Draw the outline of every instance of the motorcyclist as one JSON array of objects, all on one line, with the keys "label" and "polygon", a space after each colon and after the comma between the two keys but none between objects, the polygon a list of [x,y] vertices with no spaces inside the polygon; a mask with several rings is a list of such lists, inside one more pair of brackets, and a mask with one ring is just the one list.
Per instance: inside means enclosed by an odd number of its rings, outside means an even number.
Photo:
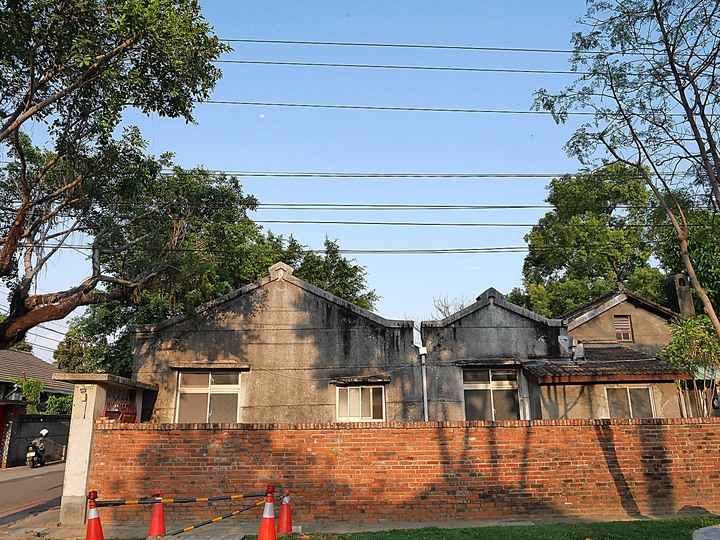
[{"label": "motorcyclist", "polygon": [[32,468],[44,465],[45,461],[45,448],[44,443],[45,439],[50,432],[44,428],[40,432],[40,437],[33,439],[27,450],[26,460],[26,464]]}]

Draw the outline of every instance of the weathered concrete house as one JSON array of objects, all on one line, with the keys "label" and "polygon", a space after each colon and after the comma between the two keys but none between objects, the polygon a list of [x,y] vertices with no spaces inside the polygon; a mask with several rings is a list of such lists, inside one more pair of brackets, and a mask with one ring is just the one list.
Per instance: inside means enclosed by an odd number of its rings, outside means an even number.
[{"label": "weathered concrete house", "polygon": [[270,267],[270,276],[207,304],[198,311],[199,318],[177,317],[159,324],[137,327],[133,340],[134,359],[133,378],[140,382],[157,385],[159,389],[151,418],[154,422],[205,423],[272,423],[391,421],[422,421],[421,375],[413,340],[413,321],[390,321],[351,304],[293,276],[293,269],[282,262]]},{"label": "weathered concrete house", "polygon": [[680,314],[624,289],[620,289],[611,292],[570,312],[562,317],[566,322],[569,336],[584,343],[586,347],[597,345],[619,345],[652,356],[658,354],[671,338],[668,322],[674,318],[680,317]]},{"label": "weathered concrete house", "polygon": [[[61,512],[63,523],[83,522],[88,487],[101,485],[109,498],[147,492],[159,485],[173,485],[179,495],[193,496],[218,487],[228,491],[239,485],[266,485],[270,479],[303,487],[305,518],[320,521],[353,518],[391,520],[414,509],[413,519],[468,518],[568,511],[569,492],[574,499],[573,514],[594,516],[609,504],[608,486],[617,485],[617,496],[606,516],[623,517],[629,493],[656,495],[668,486],[686,486],[675,478],[693,477],[698,471],[687,467],[687,432],[714,429],[715,419],[644,422],[626,419],[681,416],[674,381],[685,376],[649,355],[613,342],[583,345],[568,334],[567,321],[546,318],[508,302],[498,291],[489,288],[470,306],[442,320],[421,323],[422,347],[413,346],[413,322],[386,320],[295,278],[289,266],[279,263],[270,268],[270,276],[201,307],[196,318],[179,317],[135,329],[133,380],[98,374],[62,377],[76,383],[73,427]],[[119,408],[160,425],[95,424],[95,419]],[[658,500],[673,512],[705,490],[695,487]],[[339,495],[337,504],[319,514],[312,506],[329,492]],[[171,451],[147,453],[159,437],[174,440]],[[668,452],[674,452],[672,476],[657,470],[668,466]],[[402,483],[385,481],[389,473],[404,478]],[[118,441],[132,449],[117,456]],[[579,448],[578,456],[567,456],[567,448]],[[399,501],[398,506],[388,512],[387,501]],[[470,497],[478,501],[473,508],[464,506]],[[567,462],[558,473],[557,459]],[[642,509],[653,505],[637,499]],[[649,489],[646,478],[656,481]]]},{"label": "weathered concrete house", "polygon": [[[499,420],[680,417],[681,411],[675,381],[688,377],[667,363],[635,350],[619,346],[616,340],[605,339],[586,346],[569,335],[566,320],[548,319],[510,303],[497,290],[489,289],[478,297],[476,303],[441,321],[423,321],[421,329],[423,342],[427,349],[427,355],[430,420]],[[659,332],[661,341],[666,334]]]}]

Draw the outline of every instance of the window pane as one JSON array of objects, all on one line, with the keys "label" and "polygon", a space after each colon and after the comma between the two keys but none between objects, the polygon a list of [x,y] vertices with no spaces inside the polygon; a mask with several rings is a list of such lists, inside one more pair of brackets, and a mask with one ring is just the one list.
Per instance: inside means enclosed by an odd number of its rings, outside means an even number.
[{"label": "window pane", "polygon": [[616,334],[616,339],[619,341],[632,341],[632,335],[631,320],[629,315],[618,315],[614,317],[614,323]]},{"label": "window pane", "polygon": [[607,391],[609,410],[610,418],[630,418],[630,411],[627,390],[626,388],[608,388]]},{"label": "window pane", "polygon": [[519,413],[519,399],[517,390],[493,390],[493,397],[495,413],[495,420],[517,420],[520,418]]},{"label": "window pane", "polygon": [[371,418],[371,390],[368,386],[361,389],[361,418]]},{"label": "window pane", "polygon": [[516,370],[492,370],[492,381],[517,381],[517,374]]},{"label": "window pane", "polygon": [[338,388],[338,418],[348,418],[348,388]]},{"label": "window pane", "polygon": [[464,369],[463,372],[463,382],[480,382],[489,383],[490,379],[490,371],[486,369],[485,370],[475,369]]},{"label": "window pane", "polygon": [[238,394],[212,394],[210,397],[210,406],[209,421],[217,423],[237,423]]},{"label": "window pane", "polygon": [[629,391],[632,408],[632,418],[653,418],[649,388],[630,388]]},{"label": "window pane", "polygon": [[188,394],[182,393],[179,395],[178,416],[178,423],[203,423],[207,422],[207,416],[208,394],[200,393],[194,393]]},{"label": "window pane", "polygon": [[180,382],[180,388],[207,388],[209,380],[209,373],[201,373],[185,372],[181,373]]},{"label": "window pane", "polygon": [[383,420],[383,389],[380,387],[372,388],[372,418],[375,420]]},{"label": "window pane", "polygon": [[216,385],[237,385],[238,381],[239,373],[237,372],[211,372],[211,384]]},{"label": "window pane", "polygon": [[349,412],[349,417],[354,418],[360,418],[360,388],[354,388],[350,387],[352,388],[348,388]]},{"label": "window pane", "polygon": [[464,394],[465,398],[465,406],[466,420],[492,420],[492,414],[490,396],[490,390],[465,390]]}]

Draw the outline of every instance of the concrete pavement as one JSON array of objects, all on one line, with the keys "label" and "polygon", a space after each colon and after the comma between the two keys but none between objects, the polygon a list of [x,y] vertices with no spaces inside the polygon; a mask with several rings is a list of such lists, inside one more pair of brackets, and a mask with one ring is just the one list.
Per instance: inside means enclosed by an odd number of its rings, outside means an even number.
[{"label": "concrete pavement", "polygon": [[[8,540],[38,538],[65,540],[85,539],[85,526],[69,527],[59,525],[59,506],[32,515],[11,523],[0,525],[0,540]],[[438,522],[397,522],[361,523],[341,522],[329,524],[309,524],[303,527],[304,532],[308,534],[333,532],[338,533],[384,531],[396,529],[416,529],[429,527],[450,528],[460,528],[505,525],[533,525],[531,521],[467,521]],[[180,540],[208,540],[234,538],[239,539],[246,535],[258,535],[260,521],[256,523],[241,521],[234,521],[230,518],[226,520],[190,531],[179,536]],[[119,538],[147,538],[147,526],[103,525],[104,537],[108,539]],[[694,531],[693,540],[720,540],[720,525]]]},{"label": "concrete pavement", "polygon": [[695,531],[693,535],[693,540],[720,540],[720,526],[711,526]]},{"label": "concrete pavement", "polygon": [[[85,526],[69,527],[59,525],[59,506],[52,509],[32,515],[18,521],[0,526],[0,540],[39,538],[66,540],[85,539]],[[333,532],[338,533],[380,531],[399,529],[416,529],[429,527],[452,528],[477,527],[499,525],[533,525],[531,521],[509,520],[507,521],[456,521],[439,523],[423,522],[391,522],[368,523],[338,522],[327,524],[312,523],[302,527],[304,532],[308,534]],[[177,537],[183,540],[204,540],[234,538],[241,538],[246,535],[257,535],[260,527],[260,518],[255,522],[240,521],[229,519],[192,530]],[[147,538],[148,526],[103,525],[103,534],[106,539],[119,538]],[[303,525],[295,521],[293,525]]]}]

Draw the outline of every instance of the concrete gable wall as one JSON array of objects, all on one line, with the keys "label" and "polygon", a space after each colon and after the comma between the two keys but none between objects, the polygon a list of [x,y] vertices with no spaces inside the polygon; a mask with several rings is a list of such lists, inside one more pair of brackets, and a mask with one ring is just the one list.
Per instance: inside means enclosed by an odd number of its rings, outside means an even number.
[{"label": "concrete gable wall", "polygon": [[556,357],[560,355],[558,337],[563,330],[558,326],[552,326],[524,316],[492,302],[447,325],[438,324],[424,324],[422,331],[424,344],[428,347],[428,354],[440,361],[472,359],[518,359],[538,357]]},{"label": "concrete gable wall", "polygon": [[565,335],[565,328],[556,320],[549,320],[521,309],[505,301],[499,294],[494,298],[484,294],[477,303],[460,312],[456,316],[440,321],[427,321],[422,323],[422,339],[427,349],[427,359],[429,414],[430,420],[465,421],[462,373],[462,364],[500,365],[505,363],[516,364],[529,358],[556,358],[562,356],[558,336]]},{"label": "concrete gable wall", "polygon": [[387,321],[311,287],[294,278],[266,282],[205,311],[198,322],[183,320],[155,331],[141,331],[136,334],[134,353],[134,376],[140,381],[158,384],[160,388],[155,408],[154,421],[173,421],[178,369],[189,368],[235,367],[248,370],[242,374],[241,422],[335,422],[336,387],[329,379],[343,377],[357,377],[391,373],[386,388],[387,420],[418,420],[422,417],[419,371],[412,366],[416,359],[411,321]]},{"label": "concrete gable wall", "polygon": [[630,315],[634,342],[622,342],[622,345],[652,356],[658,353],[671,340],[671,333],[666,318],[658,315],[642,307],[637,306],[629,301],[625,300],[590,319],[586,322],[568,331],[571,337],[589,344],[594,343],[617,343],[614,322],[614,315]]}]

